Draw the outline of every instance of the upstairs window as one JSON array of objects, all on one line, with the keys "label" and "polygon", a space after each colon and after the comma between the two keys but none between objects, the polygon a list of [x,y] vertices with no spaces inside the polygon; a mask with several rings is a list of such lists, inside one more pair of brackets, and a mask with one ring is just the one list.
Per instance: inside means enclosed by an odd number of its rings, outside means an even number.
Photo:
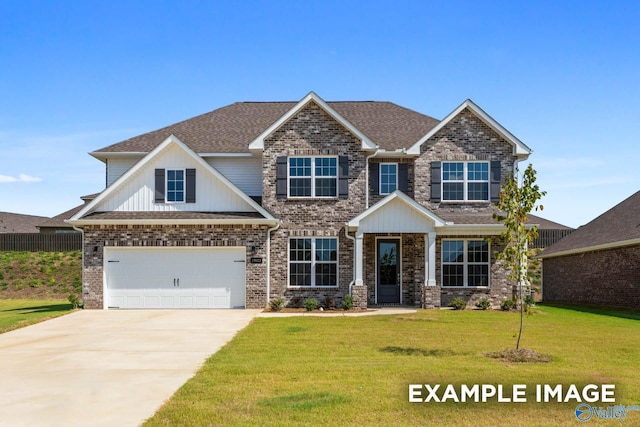
[{"label": "upstairs window", "polygon": [[288,171],[288,197],[294,197],[321,198],[333,198],[337,197],[338,177],[337,157],[290,157],[288,160],[289,164]]},{"label": "upstairs window", "polygon": [[379,194],[384,195],[389,194],[393,192],[397,189],[398,179],[398,165],[395,163],[381,163],[379,171],[380,179]]},{"label": "upstairs window", "polygon": [[489,201],[489,162],[442,162],[442,201]]},{"label": "upstairs window", "polygon": [[175,170],[168,169],[166,173],[166,202],[172,202],[181,203],[185,202],[185,171],[181,169]]}]

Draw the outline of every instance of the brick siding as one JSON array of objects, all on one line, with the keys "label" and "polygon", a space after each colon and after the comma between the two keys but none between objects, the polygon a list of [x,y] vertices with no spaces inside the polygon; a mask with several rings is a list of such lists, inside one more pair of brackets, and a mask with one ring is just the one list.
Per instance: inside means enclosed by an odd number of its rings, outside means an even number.
[{"label": "brick siding", "polygon": [[640,309],[640,245],[543,259],[543,301],[549,302],[592,305],[627,308],[636,310]]}]

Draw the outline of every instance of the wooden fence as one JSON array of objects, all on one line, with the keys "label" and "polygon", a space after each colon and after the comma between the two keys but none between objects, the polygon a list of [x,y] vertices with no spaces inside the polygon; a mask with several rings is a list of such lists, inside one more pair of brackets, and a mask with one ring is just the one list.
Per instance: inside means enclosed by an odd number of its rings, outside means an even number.
[{"label": "wooden fence", "polygon": [[47,234],[33,233],[7,233],[5,234],[0,234],[0,251],[24,251],[35,252],[39,251],[50,252],[58,252],[80,250],[82,246],[82,233]]},{"label": "wooden fence", "polygon": [[575,230],[572,229],[543,229],[538,231],[538,238],[535,239],[533,243],[532,248],[545,248],[550,246],[570,234]]}]

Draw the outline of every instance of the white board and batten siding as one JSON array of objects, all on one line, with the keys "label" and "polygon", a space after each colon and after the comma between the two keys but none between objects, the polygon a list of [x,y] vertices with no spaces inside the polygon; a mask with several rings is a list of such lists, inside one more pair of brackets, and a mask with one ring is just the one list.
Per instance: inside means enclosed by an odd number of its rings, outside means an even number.
[{"label": "white board and batten siding", "polygon": [[[262,196],[262,160],[258,157],[205,157],[204,160],[222,174],[244,192],[248,195],[253,196]],[[139,156],[129,157],[108,158],[106,165],[106,184],[109,186],[139,161],[143,157]]]},{"label": "white board and batten siding", "polygon": [[379,209],[372,214],[360,221],[359,232],[366,233],[392,232],[395,233],[425,233],[434,231],[434,224],[430,221],[422,214],[416,210],[411,208],[406,204],[399,200],[394,200]]},{"label": "white board and batten siding", "polygon": [[[197,162],[183,150],[174,145],[159,153],[148,163],[146,164],[98,205],[94,210],[99,212],[112,211],[183,211],[206,212],[252,212],[256,210],[227,186],[223,181]],[[155,203],[155,168],[170,169],[179,169],[196,168],[196,203]]]}]

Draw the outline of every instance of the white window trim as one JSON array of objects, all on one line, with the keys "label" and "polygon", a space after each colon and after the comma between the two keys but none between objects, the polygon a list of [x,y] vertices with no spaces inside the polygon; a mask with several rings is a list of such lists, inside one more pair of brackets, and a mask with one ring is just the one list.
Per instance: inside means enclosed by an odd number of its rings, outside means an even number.
[{"label": "white window trim", "polygon": [[[165,168],[165,204],[182,204],[186,203],[186,168]],[[168,196],[169,192],[168,184],[169,180],[168,175],[169,177],[169,171],[183,171],[183,199],[180,201],[170,201]]]},{"label": "white window trim", "polygon": [[[490,203],[491,199],[491,166],[489,161],[443,161],[441,168],[441,201],[447,203],[460,203],[471,202]],[[488,174],[488,180],[468,180],[468,163],[483,163],[487,164]],[[444,163],[463,163],[463,180],[444,180]],[[444,198],[444,183],[463,183],[463,200],[450,200]],[[488,196],[486,200],[482,199],[468,199],[468,183],[487,183],[487,192]]]},{"label": "white window trim", "polygon": [[[292,199],[327,199],[331,200],[339,198],[339,181],[338,177],[339,173],[339,160],[338,156],[290,156],[287,160],[287,198]],[[290,180],[293,178],[308,178],[299,176],[293,177],[290,174],[290,160],[296,158],[294,159],[305,158],[311,158],[311,196],[290,196]],[[315,196],[316,185],[315,162],[316,158],[332,158],[336,159],[336,176],[319,176],[316,178],[325,178],[329,179],[334,178],[336,185],[336,196]]]},{"label": "white window trim", "polygon": [[[287,244],[287,288],[292,289],[320,289],[325,288],[334,289],[338,288],[340,283],[339,278],[339,246],[340,242],[337,237],[289,237]],[[291,251],[291,240],[295,239],[311,239],[311,286],[306,286],[302,285],[294,286],[290,285],[290,277],[291,273],[290,266],[292,263],[297,264],[308,264],[308,261],[292,261],[290,257]],[[316,239],[332,239],[336,240],[336,261],[318,261],[315,259]],[[315,268],[316,264],[336,264],[336,286],[316,285]]]},{"label": "white window trim", "polygon": [[[447,239],[442,239],[440,247],[441,267],[441,289],[487,289],[491,287],[491,242],[483,239],[473,238],[462,239],[454,238]],[[484,241],[487,243],[488,257],[488,263],[472,263],[472,265],[487,265],[488,269],[487,286],[468,286],[468,268],[470,264],[468,261],[468,241]],[[444,286],[444,265],[460,265],[460,263],[455,263],[445,262],[443,257],[445,252],[443,250],[445,241],[463,241],[463,272],[464,286]]]},{"label": "white window trim", "polygon": [[392,193],[390,192],[383,192],[382,189],[382,177],[383,175],[382,170],[382,166],[385,165],[389,166],[391,165],[395,166],[395,189],[394,191],[398,189],[398,163],[386,162],[381,162],[380,164],[379,171],[378,176],[379,174],[379,194],[382,195],[387,195]]}]

